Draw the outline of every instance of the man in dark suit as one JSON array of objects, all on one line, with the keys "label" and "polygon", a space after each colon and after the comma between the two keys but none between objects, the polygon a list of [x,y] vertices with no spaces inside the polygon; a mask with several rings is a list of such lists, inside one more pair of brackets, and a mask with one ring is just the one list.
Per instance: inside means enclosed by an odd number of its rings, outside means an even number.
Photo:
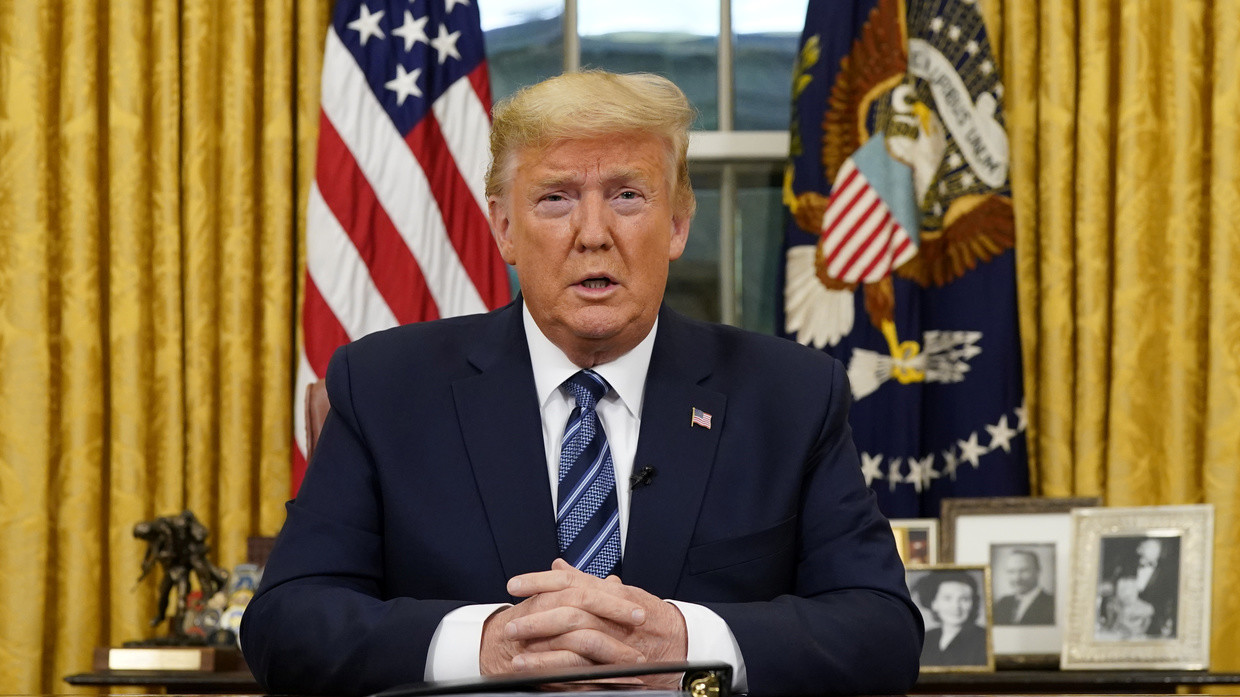
[{"label": "man in dark suit", "polygon": [[1026,549],[1015,549],[1008,552],[997,571],[1007,583],[1010,593],[1001,597],[995,602],[993,620],[995,625],[1055,625],[1054,596],[1043,589],[1039,582],[1041,571],[1040,560],[1034,551]]},{"label": "man in dark suit", "polygon": [[367,337],[336,352],[326,378],[332,407],[310,466],[241,627],[247,664],[269,692],[357,694],[415,681],[566,666],[710,658],[733,663],[737,688],[768,694],[904,693],[916,679],[923,626],[908,594],[889,527],[865,486],[846,420],[850,396],[843,368],[824,354],[778,339],[690,320],[662,306],[669,262],[682,254],[694,206],[686,162],[687,132],[694,115],[682,93],[663,77],[592,72],[564,75],[524,90],[495,109],[487,192],[494,235],[504,258],[517,269],[522,296],[497,312],[402,327]]},{"label": "man in dark suit", "polygon": [[1176,622],[1178,599],[1178,538],[1172,537],[1163,538],[1149,537],[1140,541],[1135,548],[1135,566],[1130,574],[1135,579],[1139,597],[1154,608],[1148,629],[1148,637],[1172,639],[1176,637]]}]

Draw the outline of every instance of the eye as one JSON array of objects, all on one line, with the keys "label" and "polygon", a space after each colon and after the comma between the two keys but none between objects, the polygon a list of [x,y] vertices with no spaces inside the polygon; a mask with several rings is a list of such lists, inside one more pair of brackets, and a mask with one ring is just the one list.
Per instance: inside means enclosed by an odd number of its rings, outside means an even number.
[{"label": "eye", "polygon": [[630,200],[638,198],[639,194],[634,191],[628,190],[620,193],[619,197],[623,199]]},{"label": "eye", "polygon": [[557,202],[565,200],[565,197],[561,194],[555,193],[557,194],[550,194],[543,197],[543,201],[553,202]]}]

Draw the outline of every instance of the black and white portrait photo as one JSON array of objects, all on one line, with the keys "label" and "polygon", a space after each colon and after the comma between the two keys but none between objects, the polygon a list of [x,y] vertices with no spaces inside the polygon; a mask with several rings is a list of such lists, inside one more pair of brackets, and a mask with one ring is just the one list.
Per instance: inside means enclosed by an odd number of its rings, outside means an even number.
[{"label": "black and white portrait photo", "polygon": [[998,626],[1050,626],[1056,623],[1055,569],[1055,543],[1014,544],[991,544],[990,559],[993,587],[993,625]]},{"label": "black and white portrait photo", "polygon": [[989,632],[986,619],[989,594],[985,568],[944,566],[936,568],[912,569],[908,571],[909,587],[926,620],[926,631],[921,660],[922,667],[971,667],[984,670],[992,666]]},{"label": "black and white portrait photo", "polygon": [[1176,638],[1179,578],[1180,540],[1179,536],[1115,536],[1101,538],[1101,562],[1098,584],[1095,641],[1138,641]]}]

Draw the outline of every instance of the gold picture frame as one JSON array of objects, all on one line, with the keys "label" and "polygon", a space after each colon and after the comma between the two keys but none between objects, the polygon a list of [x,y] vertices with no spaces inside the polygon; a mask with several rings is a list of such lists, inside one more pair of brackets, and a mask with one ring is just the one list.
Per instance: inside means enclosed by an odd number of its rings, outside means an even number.
[{"label": "gold picture frame", "polygon": [[942,537],[943,561],[964,564],[988,564],[991,568],[991,593],[992,639],[996,665],[1001,668],[1055,668],[1059,665],[1067,616],[1073,543],[1071,511],[1076,508],[1098,506],[1098,498],[991,497],[946,499],[942,503]]},{"label": "gold picture frame", "polygon": [[[906,566],[906,582],[914,601],[921,611],[926,622],[926,631],[921,660],[921,673],[952,672],[992,672],[995,666],[991,640],[990,593],[990,568],[984,565],[931,564]],[[972,605],[963,611],[961,597],[973,597]],[[944,642],[944,634],[950,631],[955,633]],[[971,593],[961,593],[967,587]]]},{"label": "gold picture frame", "polygon": [[932,518],[889,519],[896,542],[898,552],[902,561],[906,566],[915,564],[924,565],[935,564],[939,562],[938,549],[940,533],[938,519]]},{"label": "gold picture frame", "polygon": [[1210,659],[1210,621],[1214,524],[1214,512],[1212,504],[1194,505],[1083,509],[1072,512],[1075,546],[1069,620],[1061,660],[1064,669],[1153,669],[1208,670]]}]

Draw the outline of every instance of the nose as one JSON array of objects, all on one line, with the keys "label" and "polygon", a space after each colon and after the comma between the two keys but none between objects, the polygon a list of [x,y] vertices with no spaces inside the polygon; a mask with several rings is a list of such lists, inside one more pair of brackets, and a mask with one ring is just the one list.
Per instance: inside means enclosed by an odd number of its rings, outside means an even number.
[{"label": "nose", "polygon": [[612,212],[602,195],[592,192],[582,197],[574,218],[574,228],[576,247],[579,251],[606,250],[613,245],[613,219]]}]

